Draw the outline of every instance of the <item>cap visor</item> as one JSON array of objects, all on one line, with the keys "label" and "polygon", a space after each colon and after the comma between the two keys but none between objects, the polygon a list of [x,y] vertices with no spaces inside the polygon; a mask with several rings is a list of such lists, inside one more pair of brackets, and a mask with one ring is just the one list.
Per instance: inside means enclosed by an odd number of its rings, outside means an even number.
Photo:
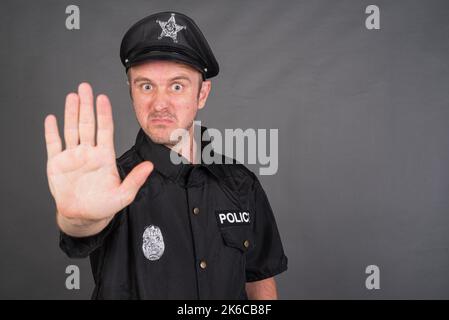
[{"label": "cap visor", "polygon": [[140,55],[131,61],[130,66],[132,66],[143,63],[147,61],[158,60],[165,60],[182,62],[182,63],[190,65],[198,71],[203,74],[204,72],[200,66],[192,59],[181,54],[174,52],[153,51],[146,53]]}]

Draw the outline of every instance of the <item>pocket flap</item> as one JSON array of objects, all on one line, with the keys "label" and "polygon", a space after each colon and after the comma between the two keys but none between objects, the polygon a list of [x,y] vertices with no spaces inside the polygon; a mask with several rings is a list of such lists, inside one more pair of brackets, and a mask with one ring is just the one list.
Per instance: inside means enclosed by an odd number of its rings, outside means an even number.
[{"label": "pocket flap", "polygon": [[233,228],[222,229],[221,231],[223,240],[225,245],[238,249],[243,252],[246,252],[250,250],[255,247],[254,238],[252,234],[252,229],[243,227],[242,228],[238,227],[231,227]]}]

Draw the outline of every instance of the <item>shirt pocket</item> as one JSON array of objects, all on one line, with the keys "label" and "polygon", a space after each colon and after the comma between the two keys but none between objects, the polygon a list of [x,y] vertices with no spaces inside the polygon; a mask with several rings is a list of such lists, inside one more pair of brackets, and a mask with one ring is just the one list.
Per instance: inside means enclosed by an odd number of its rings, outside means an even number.
[{"label": "shirt pocket", "polygon": [[228,247],[233,248],[239,251],[240,253],[245,254],[250,251],[255,247],[254,236],[251,228],[244,226],[239,227],[229,227],[220,229],[224,245]]}]

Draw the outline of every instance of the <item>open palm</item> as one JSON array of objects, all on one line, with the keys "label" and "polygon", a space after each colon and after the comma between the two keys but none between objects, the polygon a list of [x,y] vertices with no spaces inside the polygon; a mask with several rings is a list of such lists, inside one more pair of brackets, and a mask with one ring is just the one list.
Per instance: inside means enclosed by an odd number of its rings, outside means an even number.
[{"label": "open palm", "polygon": [[113,140],[113,123],[111,105],[106,95],[99,95],[96,100],[97,118],[97,129],[95,123],[93,93],[90,84],[83,83],[79,85],[78,94],[72,92],[66,96],[64,134],[66,149],[62,151],[62,144],[57,125],[55,115],[48,115],[45,120],[45,137],[48,157],[47,168],[47,174],[50,190],[55,200],[58,213],[67,218],[72,218],[88,220],[101,220],[111,217],[133,201],[139,189],[143,184],[153,169],[151,162],[145,161],[134,168],[122,182],[116,166],[116,158]]}]

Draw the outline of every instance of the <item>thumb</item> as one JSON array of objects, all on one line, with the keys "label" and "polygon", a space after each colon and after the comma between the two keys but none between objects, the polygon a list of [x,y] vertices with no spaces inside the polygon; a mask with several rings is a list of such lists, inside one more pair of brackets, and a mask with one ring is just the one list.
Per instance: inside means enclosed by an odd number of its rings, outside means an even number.
[{"label": "thumb", "polygon": [[119,192],[121,196],[122,204],[124,207],[130,204],[134,199],[137,193],[140,188],[144,183],[153,170],[154,166],[152,162],[148,161],[144,161],[132,169],[130,173],[126,177],[122,183],[119,188]]}]

